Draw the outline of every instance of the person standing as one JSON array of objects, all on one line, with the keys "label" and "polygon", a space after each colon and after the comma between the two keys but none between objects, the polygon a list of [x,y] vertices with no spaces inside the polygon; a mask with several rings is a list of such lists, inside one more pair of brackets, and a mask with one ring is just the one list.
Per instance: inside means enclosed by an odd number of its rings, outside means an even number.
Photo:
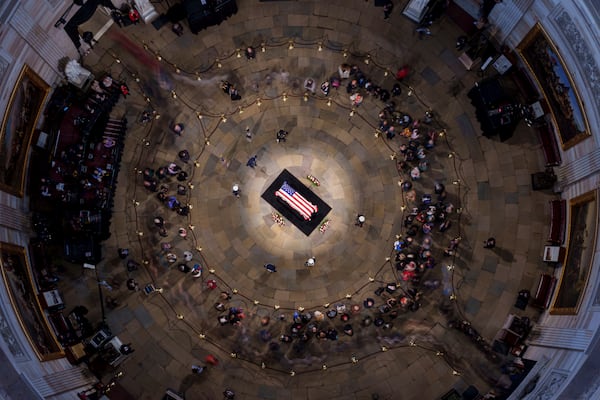
[{"label": "person standing", "polygon": [[246,166],[250,167],[254,169],[257,165],[257,155],[254,155],[248,160]]},{"label": "person standing", "polygon": [[219,361],[214,355],[210,354],[208,354],[205,358],[205,362],[214,366],[217,366],[219,362]]},{"label": "person standing", "polygon": [[188,151],[186,149],[182,149],[184,150],[179,151],[178,156],[181,161],[185,163],[188,163],[190,159],[190,155]]},{"label": "person standing", "polygon": [[201,277],[202,273],[202,266],[199,264],[194,264],[194,265],[192,268],[192,269],[191,273],[194,278],[198,278]]},{"label": "person standing", "polygon": [[407,77],[409,73],[409,69],[408,65],[404,65],[399,69],[398,70],[396,74],[396,79],[400,81],[402,81]]},{"label": "person standing", "polygon": [[184,131],[184,125],[181,123],[176,123],[173,127],[173,132],[178,136],[182,136],[182,135]]},{"label": "person standing", "polygon": [[359,227],[363,227],[364,224],[366,220],[365,216],[361,214],[358,214],[356,218],[356,220],[355,225]]},{"label": "person standing", "polygon": [[393,4],[391,1],[387,1],[385,5],[383,7],[384,15],[384,19],[388,19],[390,16],[393,9]]},{"label": "person standing", "polygon": [[184,239],[187,239],[187,230],[185,228],[181,227],[178,230],[178,235]]},{"label": "person standing", "polygon": [[264,268],[270,273],[278,272],[277,271],[276,266],[272,264],[268,263],[264,265]]},{"label": "person standing", "polygon": [[328,81],[324,81],[321,85],[321,92],[324,94],[322,95],[328,96],[330,91],[330,84]]},{"label": "person standing", "polygon": [[126,284],[128,289],[132,291],[137,291],[139,290],[139,286],[137,282],[132,278],[131,278],[127,280]]},{"label": "person standing", "polygon": [[276,133],[277,141],[278,143],[282,142],[286,142],[286,137],[288,134],[288,132],[282,129],[281,129]]},{"label": "person standing", "polygon": [[183,26],[179,23],[174,23],[171,28],[173,33],[175,33],[178,37],[183,35],[184,31]]},{"label": "person standing", "polygon": [[238,184],[234,184],[232,187],[232,193],[236,198],[240,198],[240,196],[241,192]]},{"label": "person standing", "polygon": [[316,258],[315,257],[311,257],[305,262],[305,266],[308,267],[312,267],[314,266],[316,262]]},{"label": "person standing", "polygon": [[124,259],[126,259],[127,258],[129,254],[129,250],[125,248],[119,248],[118,251],[119,258]]},{"label": "person standing", "polygon": [[199,375],[203,372],[205,368],[204,366],[192,365],[191,370],[192,368],[192,373]]},{"label": "person standing", "polygon": [[249,127],[246,127],[245,132],[245,136],[247,141],[250,142],[252,141],[252,133]]},{"label": "person standing", "polygon": [[484,242],[484,248],[488,249],[492,249],[495,248],[496,244],[496,242],[495,238],[491,237]]}]

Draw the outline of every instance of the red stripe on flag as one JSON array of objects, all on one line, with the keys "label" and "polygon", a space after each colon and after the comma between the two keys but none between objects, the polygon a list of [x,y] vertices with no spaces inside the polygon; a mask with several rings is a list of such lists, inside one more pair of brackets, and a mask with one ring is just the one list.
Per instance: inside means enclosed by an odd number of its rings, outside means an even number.
[{"label": "red stripe on flag", "polygon": [[310,203],[300,196],[297,193],[291,196],[285,192],[285,196],[289,199],[288,200],[303,210],[303,212],[309,215],[312,213],[312,209]]},{"label": "red stripe on flag", "polygon": [[303,219],[310,219],[310,216],[305,209],[304,209],[295,202],[293,200],[291,196],[290,196],[286,193],[282,191],[277,191],[276,195],[282,198],[291,207],[299,213],[305,218]]},{"label": "red stripe on flag", "polygon": [[290,206],[298,212],[306,219],[310,219],[313,213],[317,212],[318,208],[307,200],[297,192],[292,196],[283,190],[279,189],[275,194],[279,197],[283,198]]}]

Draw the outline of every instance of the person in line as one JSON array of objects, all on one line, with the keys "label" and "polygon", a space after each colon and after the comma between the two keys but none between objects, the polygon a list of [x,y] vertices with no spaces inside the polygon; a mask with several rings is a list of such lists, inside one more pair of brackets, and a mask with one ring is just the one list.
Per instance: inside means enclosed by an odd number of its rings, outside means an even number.
[{"label": "person in line", "polygon": [[137,282],[132,278],[131,278],[127,280],[126,284],[128,289],[132,291],[137,291],[139,290],[139,286]]},{"label": "person in line", "polygon": [[201,277],[203,269],[201,265],[199,264],[194,264],[194,265],[192,268],[192,269],[191,273],[194,278],[198,278]]},{"label": "person in line", "polygon": [[348,79],[350,76],[351,67],[349,64],[343,63],[345,64],[341,64],[338,68],[338,72],[341,79]]},{"label": "person in line", "polygon": [[167,171],[169,175],[174,176],[178,174],[181,170],[181,167],[174,163],[170,163],[167,167]]},{"label": "person in line", "polygon": [[321,85],[320,89],[323,94],[323,95],[328,96],[330,91],[330,84],[328,81],[324,81]]},{"label": "person in line", "polygon": [[140,19],[140,15],[138,11],[133,7],[132,6],[128,14],[129,19],[131,22],[131,23],[135,25],[139,23]]},{"label": "person in line", "polygon": [[305,90],[309,91],[314,94],[315,94],[316,86],[315,80],[311,78],[307,78],[304,82],[304,86]]},{"label": "person in line", "polygon": [[192,268],[187,265],[188,264],[180,263],[178,266],[178,270],[181,272],[186,274],[192,271]]},{"label": "person in line", "polygon": [[182,182],[184,182],[188,177],[188,176],[187,172],[183,171],[180,171],[177,175],[177,181]]},{"label": "person in line", "polygon": [[187,230],[185,228],[181,227],[178,230],[178,235],[184,239],[188,238],[187,237]]},{"label": "person in line", "polygon": [[229,90],[230,99],[233,101],[237,101],[242,99],[241,95],[240,95],[238,90],[232,84]]},{"label": "person in line", "polygon": [[188,151],[189,150],[184,149],[180,151],[179,150],[178,156],[181,161],[185,163],[188,163],[190,159],[190,155]]},{"label": "person in line", "polygon": [[409,67],[406,65],[405,65],[398,69],[398,70],[396,74],[396,78],[398,81],[402,81],[408,76],[409,72]]},{"label": "person in line", "polygon": [[127,258],[129,254],[129,250],[125,248],[119,248],[118,251],[119,258],[124,259],[126,259]]},{"label": "person in line", "polygon": [[139,269],[140,265],[139,263],[134,260],[130,259],[131,260],[128,260],[126,265],[127,269],[128,272],[132,272]]},{"label": "person in line", "polygon": [[184,132],[184,125],[181,123],[176,123],[173,127],[173,132],[178,136],[182,136]]},{"label": "person in line", "polygon": [[225,94],[230,94],[230,89],[232,85],[228,81],[222,80],[220,86],[222,90]]},{"label": "person in line", "polygon": [[208,354],[205,358],[205,362],[214,366],[216,366],[219,364],[219,360],[213,355],[212,354]]},{"label": "person in line", "polygon": [[359,92],[352,94],[350,97],[351,103],[353,107],[358,107],[363,101],[363,96],[358,93]]},{"label": "person in line", "polygon": [[192,371],[192,373],[199,375],[204,371],[206,367],[204,366],[192,365],[191,369]]},{"label": "person in line", "polygon": [[384,5],[383,7],[384,15],[384,19],[388,19],[390,16],[393,9],[393,4],[391,1],[387,1]]}]

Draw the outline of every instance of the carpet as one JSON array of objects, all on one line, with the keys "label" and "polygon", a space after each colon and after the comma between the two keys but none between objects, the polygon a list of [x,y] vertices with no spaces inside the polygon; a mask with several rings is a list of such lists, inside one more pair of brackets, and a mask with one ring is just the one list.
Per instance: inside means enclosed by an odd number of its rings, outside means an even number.
[{"label": "carpet", "polygon": [[[284,169],[280,174],[266,190],[261,197],[266,201],[286,219],[307,236],[309,236],[322,222],[331,210],[331,207],[326,203],[286,169]],[[306,220],[297,212],[290,207],[282,200],[274,195],[281,187],[284,181],[311,203],[317,206],[318,210],[310,220]]]}]

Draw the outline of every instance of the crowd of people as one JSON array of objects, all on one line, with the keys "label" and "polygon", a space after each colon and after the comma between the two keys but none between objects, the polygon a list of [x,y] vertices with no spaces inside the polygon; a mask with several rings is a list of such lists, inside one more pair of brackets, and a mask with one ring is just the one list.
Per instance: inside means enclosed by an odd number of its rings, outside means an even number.
[{"label": "crowd of people", "polygon": [[[261,327],[253,334],[272,351],[290,351],[294,354],[303,354],[311,341],[338,341],[342,336],[349,339],[362,329],[392,330],[396,319],[407,313],[420,310],[422,295],[441,287],[433,269],[438,265],[437,257],[454,256],[461,239],[454,236],[444,252],[436,255],[436,235],[441,236],[451,228],[454,209],[443,183],[424,179],[428,170],[431,153],[435,149],[437,134],[432,112],[427,110],[419,119],[399,109],[396,102],[402,91],[400,81],[408,76],[410,70],[406,65],[399,69],[396,81],[386,88],[377,84],[355,65],[341,64],[338,71],[320,85],[323,95],[329,95],[332,88],[344,87],[352,105],[358,107],[366,98],[384,103],[377,117],[379,130],[397,151],[395,166],[402,180],[401,190],[408,206],[401,231],[393,245],[392,270],[397,279],[374,287],[373,293],[357,301],[339,302],[322,311],[318,309],[283,313],[274,321],[267,317],[261,319]],[[174,162],[155,171],[148,169],[143,171],[144,185],[148,190],[158,192],[157,196],[168,208],[178,210],[181,206],[176,196],[181,192],[170,193],[166,182],[174,180],[184,183],[188,175],[182,175],[182,168]],[[222,292],[214,305],[216,323],[222,327],[243,327],[248,315],[228,292]],[[178,269],[184,273],[201,272],[201,267],[190,267],[186,255],[177,256],[169,243],[163,243],[163,252],[169,265],[178,265]],[[306,78],[304,87],[310,94],[318,89],[314,78]],[[177,155],[184,166],[190,159],[189,151],[181,150]],[[276,136],[277,142],[285,142],[288,132],[279,129]],[[233,86],[224,80],[222,90],[230,96]],[[366,221],[365,215],[359,214],[356,218],[356,225],[362,227]],[[214,289],[219,285],[215,279],[206,279],[207,288]],[[268,263],[263,266],[268,273],[278,272],[275,265]],[[234,184],[231,191],[236,198],[240,195],[239,184]],[[247,166],[255,168],[257,155],[249,159]],[[313,267],[315,258],[311,258],[305,265]],[[163,220],[156,224],[164,230]]]},{"label": "crowd of people", "polygon": [[[320,89],[324,96],[341,87],[353,108],[359,107],[365,100],[381,102],[382,106],[377,116],[378,129],[390,146],[398,150],[394,166],[401,177],[401,189],[407,209],[403,218],[402,231],[394,242],[390,264],[394,277],[393,282],[378,281],[370,293],[363,292],[363,298],[338,302],[322,310],[316,309],[282,313],[272,320],[268,317],[261,318],[261,327],[250,334],[272,351],[289,351],[297,356],[306,353],[310,342],[349,340],[361,329],[375,329],[379,332],[391,331],[400,316],[420,310],[423,295],[440,287],[434,268],[439,264],[437,258],[454,256],[460,242],[460,237],[453,237],[445,251],[436,249],[441,241],[436,236],[442,236],[451,228],[454,209],[443,182],[425,179],[430,166],[431,154],[435,149],[438,132],[432,112],[428,110],[421,116],[415,117],[400,109],[401,81],[409,76],[409,66],[401,66],[396,75],[397,79],[386,87],[379,85],[357,66],[343,63],[333,75],[318,85],[314,78],[305,78],[304,89],[310,94]],[[162,205],[184,216],[190,211],[181,196],[188,196],[187,174],[184,170],[191,157],[187,150],[180,150],[177,155],[184,168],[175,161],[157,169],[145,168],[142,172],[144,186],[150,193],[155,193]],[[231,327],[244,329],[249,316],[233,295],[223,291],[214,305],[214,321],[223,329]],[[189,250],[179,255],[170,242],[161,242],[161,250],[167,265],[177,266],[179,271],[200,277],[208,289],[215,289],[220,284],[214,279],[203,278],[200,263],[190,267],[193,255]],[[241,98],[236,87],[227,81],[221,81],[221,89],[234,100]],[[155,217],[154,222],[161,237],[168,237],[168,232],[163,217]],[[276,132],[277,142],[285,142],[288,131],[280,130]],[[362,228],[368,218],[359,213],[354,224]],[[245,165],[252,168],[257,167],[257,156],[253,155]],[[239,183],[232,186],[232,196],[241,197]],[[263,266],[268,273],[276,273],[277,267],[270,263]],[[249,48],[244,52],[249,60],[256,56],[254,49]],[[314,258],[310,258],[304,265],[316,268]],[[185,239],[185,228],[179,228],[178,235]],[[131,283],[130,290],[138,290],[137,283]],[[245,135],[250,141],[252,137],[248,127]],[[183,133],[183,124],[179,124],[178,136]]]},{"label": "crowd of people", "polygon": [[[143,180],[143,184],[146,189],[151,192],[155,192],[158,199],[164,206],[180,215],[185,216],[189,214],[190,209],[187,203],[182,201],[187,195],[190,184],[184,184],[188,179],[188,173],[179,166],[176,162],[172,162],[155,170],[147,166],[142,172]],[[173,177],[177,181],[173,183]]]}]

